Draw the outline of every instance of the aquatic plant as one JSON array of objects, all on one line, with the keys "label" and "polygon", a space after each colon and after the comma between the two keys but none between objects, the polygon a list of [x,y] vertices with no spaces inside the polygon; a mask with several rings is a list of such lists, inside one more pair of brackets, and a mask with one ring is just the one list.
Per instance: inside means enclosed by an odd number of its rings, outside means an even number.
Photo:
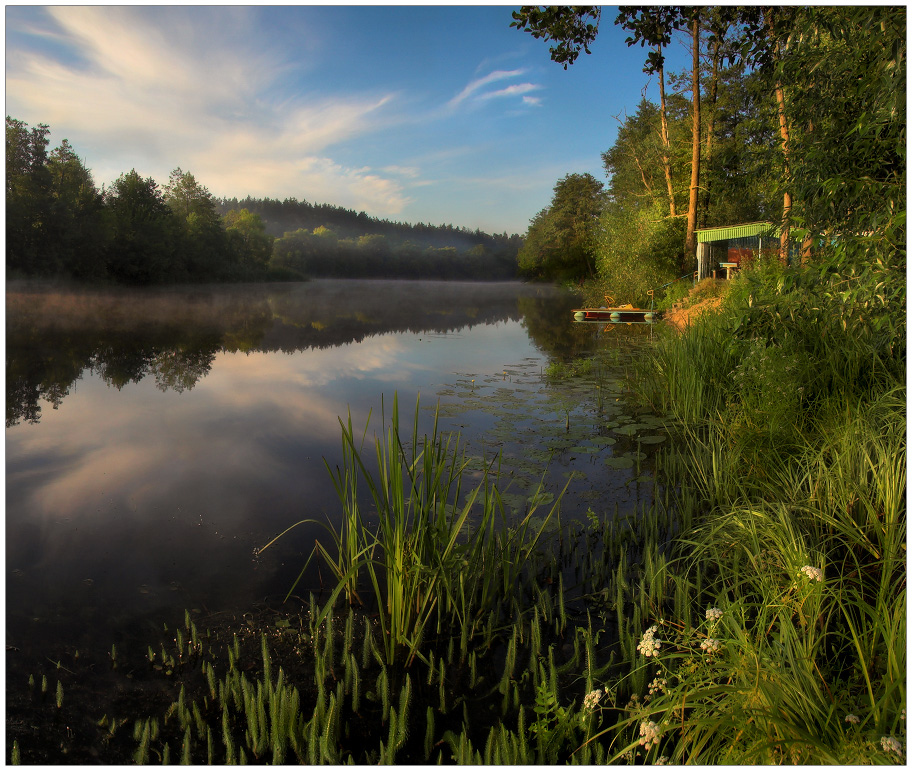
[{"label": "aquatic plant", "polygon": [[[416,401],[411,442],[403,441],[397,400],[394,396],[390,423],[374,443],[376,471],[369,468],[364,449],[367,427],[358,440],[349,415],[347,424],[342,422],[344,468],[329,469],[342,507],[342,527],[338,532],[330,528],[334,550],[318,542],[316,549],[335,573],[338,582],[317,623],[330,616],[337,596],[344,592],[350,601],[360,600],[358,577],[363,574],[379,615],[381,645],[385,662],[392,665],[403,654],[407,665],[422,654],[422,642],[429,627],[440,633],[447,624],[462,630],[461,654],[465,656],[467,642],[483,622],[492,623],[490,615],[517,581],[560,503],[559,495],[544,518],[535,518],[537,503],[546,496],[534,495],[532,504],[520,522],[509,522],[491,463],[485,467],[482,481],[464,496],[461,488],[468,463],[457,436],[441,434],[436,413],[430,435],[418,436],[419,405]],[[366,523],[358,490],[363,482],[373,502],[378,524],[372,530]]]}]

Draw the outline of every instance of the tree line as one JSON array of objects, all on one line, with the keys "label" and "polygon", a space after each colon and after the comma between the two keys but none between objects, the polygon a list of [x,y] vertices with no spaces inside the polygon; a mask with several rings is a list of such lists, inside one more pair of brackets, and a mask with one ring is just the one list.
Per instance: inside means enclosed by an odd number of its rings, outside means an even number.
[{"label": "tree line", "polygon": [[219,215],[214,197],[189,173],[176,168],[163,188],[152,177],[142,177],[135,169],[123,174],[109,187],[98,190],[90,173],[67,140],[49,152],[48,125],[32,127],[8,116],[6,122],[7,276],[64,276],[87,282],[108,281],[137,285],[191,281],[249,280],[267,276],[272,242],[258,216],[242,210]]},{"label": "tree line", "polygon": [[[779,258],[785,259],[790,242],[800,244],[803,257],[826,254],[840,264],[868,265],[878,261],[905,268],[905,9],[901,7],[656,7],[621,7],[614,23],[631,33],[626,44],[645,48],[644,72],[659,82],[659,103],[643,99],[633,114],[616,116],[620,124],[615,144],[602,154],[607,185],[588,174],[569,174],[556,183],[551,204],[532,219],[518,260],[525,274],[544,278],[599,279],[621,300],[644,301],[646,291],[694,269],[697,228],[770,220],[780,231]],[[551,58],[567,69],[596,38],[601,17],[600,7],[526,6],[513,13],[513,26],[550,43]],[[687,46],[691,67],[682,73],[665,72],[665,52],[674,42]]]},{"label": "tree line", "polygon": [[517,254],[523,240],[519,235],[491,234],[447,225],[409,224],[379,219],[329,204],[315,204],[295,199],[248,199],[224,199],[218,202],[220,210],[229,211],[241,207],[261,217],[267,233],[275,236],[272,263],[274,267],[308,276],[464,279],[507,279],[517,277]]},{"label": "tree line", "polygon": [[121,175],[110,187],[97,189],[91,173],[66,139],[50,151],[48,124],[30,125],[7,115],[6,130],[7,277],[67,277],[86,282],[103,281],[136,285],[190,282],[301,279],[316,277],[365,277],[498,279],[515,278],[520,236],[492,235],[451,226],[409,225],[381,220],[333,206],[286,199],[217,199],[189,172],[176,168],[164,186],[134,170]]}]

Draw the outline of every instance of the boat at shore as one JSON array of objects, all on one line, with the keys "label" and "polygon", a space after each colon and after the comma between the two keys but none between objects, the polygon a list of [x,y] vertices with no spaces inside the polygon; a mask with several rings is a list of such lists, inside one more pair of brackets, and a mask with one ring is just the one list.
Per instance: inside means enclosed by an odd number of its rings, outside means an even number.
[{"label": "boat at shore", "polygon": [[636,308],[632,306],[623,306],[621,307],[608,307],[576,309],[572,311],[574,320],[578,322],[648,323],[652,323],[661,317],[662,312],[649,309]]}]

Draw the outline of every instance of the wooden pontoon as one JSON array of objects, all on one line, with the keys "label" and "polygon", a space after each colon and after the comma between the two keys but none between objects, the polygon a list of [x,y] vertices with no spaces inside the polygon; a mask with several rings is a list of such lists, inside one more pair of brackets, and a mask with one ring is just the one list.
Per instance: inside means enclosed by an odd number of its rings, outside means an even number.
[{"label": "wooden pontoon", "polygon": [[630,305],[619,307],[608,307],[576,309],[572,311],[574,320],[580,322],[588,321],[593,322],[636,323],[652,323],[662,316],[662,312],[648,309],[636,308]]}]

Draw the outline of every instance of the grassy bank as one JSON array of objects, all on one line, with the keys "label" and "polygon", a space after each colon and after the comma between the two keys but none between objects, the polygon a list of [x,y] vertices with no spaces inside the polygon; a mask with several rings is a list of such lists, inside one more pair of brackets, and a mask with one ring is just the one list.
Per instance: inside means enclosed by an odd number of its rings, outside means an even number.
[{"label": "grassy bank", "polygon": [[663,337],[640,364],[636,379],[641,398],[669,417],[678,430],[678,442],[666,468],[690,522],[673,545],[669,578],[674,586],[688,585],[697,591],[689,618],[656,615],[661,643],[653,669],[667,685],[640,714],[647,735],[673,762],[726,763],[837,763],[898,762],[905,759],[906,542],[905,341],[904,290],[891,302],[880,281],[853,287],[812,272],[767,266],[740,277],[716,313],[705,315],[679,335]]}]

